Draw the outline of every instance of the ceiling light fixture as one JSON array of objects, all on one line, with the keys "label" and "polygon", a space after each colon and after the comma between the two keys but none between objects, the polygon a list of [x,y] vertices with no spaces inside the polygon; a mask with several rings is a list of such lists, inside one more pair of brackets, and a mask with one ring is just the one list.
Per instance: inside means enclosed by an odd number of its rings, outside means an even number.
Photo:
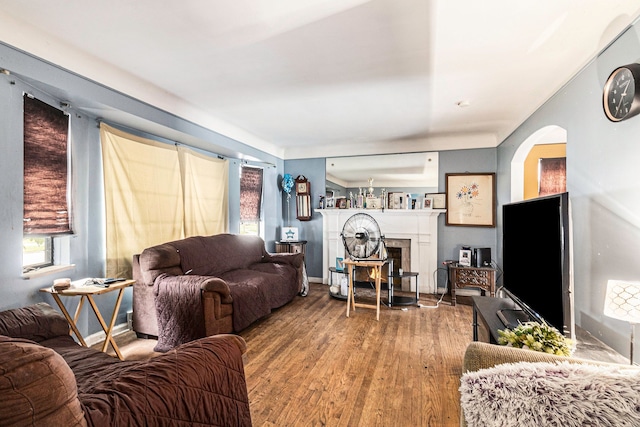
[{"label": "ceiling light fixture", "polygon": [[468,100],[463,100],[459,101],[455,104],[461,108],[465,108],[471,105],[470,101]]}]

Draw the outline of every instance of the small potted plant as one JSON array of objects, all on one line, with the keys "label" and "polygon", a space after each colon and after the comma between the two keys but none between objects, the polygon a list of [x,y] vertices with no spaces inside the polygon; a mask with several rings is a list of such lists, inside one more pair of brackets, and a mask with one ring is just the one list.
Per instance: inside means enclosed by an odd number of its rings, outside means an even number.
[{"label": "small potted plant", "polygon": [[520,324],[512,330],[508,329],[498,331],[499,336],[498,343],[503,345],[543,352],[560,356],[571,356],[574,349],[574,342],[563,335],[555,328],[543,322],[543,323],[530,321]]}]

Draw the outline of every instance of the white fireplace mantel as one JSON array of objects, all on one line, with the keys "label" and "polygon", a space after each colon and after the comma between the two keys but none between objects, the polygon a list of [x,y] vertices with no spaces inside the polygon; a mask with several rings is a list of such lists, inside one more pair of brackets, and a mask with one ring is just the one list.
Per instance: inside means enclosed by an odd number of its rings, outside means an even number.
[{"label": "white fireplace mantel", "polygon": [[385,210],[353,209],[318,209],[314,211],[323,215],[323,283],[328,283],[328,268],[335,265],[336,257],[346,258],[341,234],[345,221],[356,213],[365,213],[373,217],[379,225],[382,235],[387,239],[411,239],[411,270],[419,273],[419,292],[435,294],[437,285],[433,277],[433,273],[437,268],[437,216],[447,211],[443,209],[421,209],[413,210],[389,209]]}]

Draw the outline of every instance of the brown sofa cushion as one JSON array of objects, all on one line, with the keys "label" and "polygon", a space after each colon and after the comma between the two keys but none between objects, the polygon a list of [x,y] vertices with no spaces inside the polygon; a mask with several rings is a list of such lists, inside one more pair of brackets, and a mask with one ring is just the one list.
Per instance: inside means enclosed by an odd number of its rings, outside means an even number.
[{"label": "brown sofa cushion", "polygon": [[2,419],[2,425],[83,426],[87,425],[77,394],[76,381],[75,376],[62,357],[54,351],[29,340],[0,336],[0,406],[0,412]]},{"label": "brown sofa cushion", "polygon": [[195,236],[171,243],[179,251],[181,267],[185,274],[219,277],[226,272],[238,269],[244,269],[257,262],[261,262],[265,254],[264,241],[257,236],[221,234],[213,236]]},{"label": "brown sofa cushion", "polygon": [[69,335],[69,326],[67,320],[47,303],[39,303],[26,307],[12,309],[0,312],[0,335],[18,338],[22,338],[38,342],[61,335]]}]

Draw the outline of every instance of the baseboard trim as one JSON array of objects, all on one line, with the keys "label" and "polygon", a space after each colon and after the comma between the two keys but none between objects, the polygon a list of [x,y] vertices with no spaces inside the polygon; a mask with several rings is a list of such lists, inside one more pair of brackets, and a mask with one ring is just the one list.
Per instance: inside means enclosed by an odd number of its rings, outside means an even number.
[{"label": "baseboard trim", "polygon": [[[100,343],[104,341],[106,337],[106,333],[103,331],[99,331],[84,338],[86,343],[89,347]],[[113,336],[115,336],[130,330],[127,323],[120,323],[122,324],[115,325],[113,331]]]}]

